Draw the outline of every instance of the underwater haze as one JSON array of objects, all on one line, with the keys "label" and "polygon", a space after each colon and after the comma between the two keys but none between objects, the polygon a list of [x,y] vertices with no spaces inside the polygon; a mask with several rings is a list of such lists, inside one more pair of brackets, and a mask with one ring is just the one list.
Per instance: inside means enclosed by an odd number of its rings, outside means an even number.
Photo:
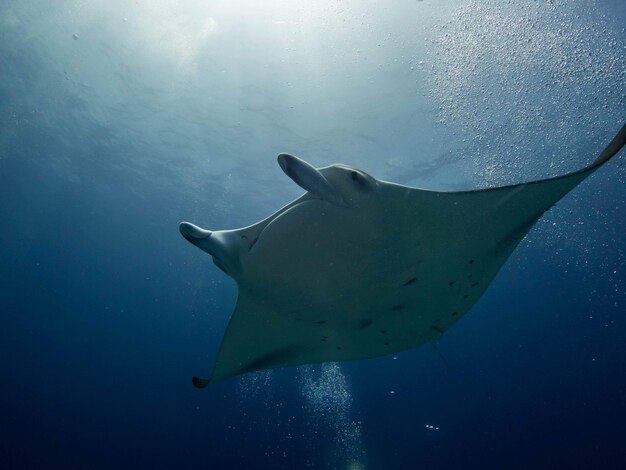
[{"label": "underwater haze", "polygon": [[626,152],[622,152],[548,211],[521,243],[476,306],[435,344],[378,359],[310,365],[246,374],[197,390],[190,377],[209,374],[237,298],[237,284],[179,234],[178,223],[186,219],[210,229],[232,229],[256,223],[303,193],[275,162],[280,151],[298,155],[317,167],[344,162],[378,178],[426,189],[455,190],[491,187],[559,175],[590,164],[626,121],[626,3],[622,0],[357,0],[341,1],[165,0],[109,1],[3,0],[0,4],[0,428],[1,469],[161,469],[184,468],[231,469],[626,469]]}]

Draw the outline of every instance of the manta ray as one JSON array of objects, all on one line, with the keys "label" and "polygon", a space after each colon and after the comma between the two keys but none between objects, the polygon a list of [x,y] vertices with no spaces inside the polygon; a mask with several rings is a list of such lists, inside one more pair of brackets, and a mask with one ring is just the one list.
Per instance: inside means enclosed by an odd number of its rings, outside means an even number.
[{"label": "manta ray", "polygon": [[253,225],[235,230],[209,231],[184,221],[179,228],[184,238],[213,257],[214,264],[238,283],[238,300],[221,344],[211,378],[192,378],[197,388],[248,372],[311,363],[370,358],[397,353],[438,339],[474,306],[518,244],[544,212],[615,155],[626,143],[626,124],[604,150],[588,167],[560,176],[513,185],[478,190],[446,192],[425,190],[379,180],[358,169],[338,163],[319,169],[286,152],[277,156],[281,170],[307,192],[265,219]]}]

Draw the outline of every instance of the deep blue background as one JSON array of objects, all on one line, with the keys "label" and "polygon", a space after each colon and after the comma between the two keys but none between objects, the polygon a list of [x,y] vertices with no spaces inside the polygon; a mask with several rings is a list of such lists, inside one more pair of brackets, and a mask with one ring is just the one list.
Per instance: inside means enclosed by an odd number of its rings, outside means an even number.
[{"label": "deep blue background", "polygon": [[[205,255],[184,241],[176,228],[182,219],[217,228],[233,228],[257,221],[300,193],[275,165],[274,155],[284,149],[311,155],[318,165],[341,161],[363,167],[376,176],[432,187],[468,187],[545,176],[587,164],[622,124],[624,107],[623,25],[626,15],[620,2],[608,2],[590,18],[582,17],[569,46],[548,35],[542,57],[555,62],[570,45],[595,51],[589,94],[567,101],[565,89],[541,88],[537,76],[510,77],[511,85],[526,84],[520,98],[534,97],[541,106],[555,99],[543,117],[577,114],[584,126],[517,115],[514,106],[504,110],[523,137],[544,126],[554,148],[546,148],[545,135],[523,143],[538,153],[513,160],[510,143],[484,108],[474,128],[448,122],[434,127],[442,109],[465,116],[469,109],[441,98],[460,82],[408,81],[425,95],[404,105],[388,103],[386,95],[359,95],[360,75],[347,73],[328,86],[325,105],[298,121],[287,113],[300,102],[281,87],[278,100],[275,77],[243,70],[237,80],[249,80],[256,88],[217,79],[219,65],[246,62],[217,6],[218,32],[205,25],[211,38],[225,35],[222,45],[208,46],[194,59],[201,76],[170,84],[167,63],[151,62],[147,45],[122,57],[124,40],[112,35],[108,9],[90,16],[73,3],[32,2],[29,6],[8,3],[0,8],[0,363],[0,467],[5,468],[440,468],[626,468],[626,188],[622,154],[553,208],[518,248],[477,306],[437,344],[443,358],[430,346],[391,357],[332,366],[309,366],[225,381],[200,392],[191,386],[190,376],[209,371],[236,298],[236,287]],[[437,19],[456,21],[448,30],[424,33],[455,40],[439,40],[442,62],[460,64],[463,27],[486,32],[485,44],[472,47],[493,52],[498,29],[489,31],[482,14],[464,23],[456,7],[471,8],[473,2],[445,2]],[[346,95],[346,109],[359,102],[358,116],[331,112],[342,81],[355,82],[354,96]],[[385,73],[396,76],[395,61],[411,63],[402,44],[382,40],[389,56]],[[374,36],[410,14],[383,10]],[[310,65],[286,61],[296,77],[308,73]],[[497,3],[484,2],[509,31],[515,18],[499,19]],[[557,12],[570,21],[578,10],[565,2]],[[404,111],[414,106],[426,107],[418,123]],[[337,25],[329,21],[317,41],[327,41]],[[567,80],[575,71],[567,62],[556,67]],[[484,96],[486,89],[468,84],[466,94]],[[564,162],[559,155],[570,146],[580,150]],[[480,171],[495,162],[497,181]],[[201,88],[207,101],[193,108],[194,97]],[[228,98],[209,90],[232,86]],[[268,64],[279,60],[267,45]],[[335,133],[313,126],[324,120]],[[538,21],[555,11],[538,9]],[[142,19],[137,8],[125,22]],[[397,160],[379,150],[391,146]],[[412,150],[433,160],[412,159]],[[343,33],[362,39],[359,29]],[[385,129],[388,115],[399,120]],[[606,103],[599,93],[614,91]],[[527,100],[516,109],[534,107]],[[171,69],[192,67],[182,62]]]}]

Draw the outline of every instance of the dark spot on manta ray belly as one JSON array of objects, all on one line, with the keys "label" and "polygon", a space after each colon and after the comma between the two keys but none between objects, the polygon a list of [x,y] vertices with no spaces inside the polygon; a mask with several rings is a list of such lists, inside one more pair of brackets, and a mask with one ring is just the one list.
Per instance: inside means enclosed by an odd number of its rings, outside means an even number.
[{"label": "dark spot on manta ray belly", "polygon": [[328,321],[326,320],[319,320],[321,321],[317,321],[316,323],[322,325],[320,324],[324,324]]},{"label": "dark spot on manta ray belly", "polygon": [[405,307],[405,305],[403,304],[396,304],[398,305],[394,305],[391,309],[393,311],[399,311],[404,309]]},{"label": "dark spot on manta ray belly", "polygon": [[367,318],[364,318],[360,320],[360,328],[366,328],[370,326],[373,323],[371,319]]},{"label": "dark spot on manta ray belly", "polygon": [[289,348],[280,348],[258,357],[250,362],[240,369],[239,373],[242,374],[248,372],[265,369],[280,364],[293,355],[293,350]]},{"label": "dark spot on manta ray belly", "polygon": [[403,282],[403,286],[407,286],[415,282],[416,282],[416,278],[414,277],[408,280],[404,283]]},{"label": "dark spot on manta ray belly", "polygon": [[471,287],[474,287],[478,285],[478,282],[475,282],[471,284]]},{"label": "dark spot on manta ray belly", "polygon": [[431,326],[431,330],[432,329],[440,333],[441,334],[443,334],[443,329],[442,331],[439,327],[435,326]]}]

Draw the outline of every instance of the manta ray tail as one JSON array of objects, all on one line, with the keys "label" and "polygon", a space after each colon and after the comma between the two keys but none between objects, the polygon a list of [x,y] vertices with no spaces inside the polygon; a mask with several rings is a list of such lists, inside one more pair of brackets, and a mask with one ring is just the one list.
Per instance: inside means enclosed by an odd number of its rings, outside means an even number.
[{"label": "manta ray tail", "polygon": [[209,385],[210,381],[209,379],[203,379],[195,376],[192,378],[192,382],[195,387],[201,389],[206,387]]}]

